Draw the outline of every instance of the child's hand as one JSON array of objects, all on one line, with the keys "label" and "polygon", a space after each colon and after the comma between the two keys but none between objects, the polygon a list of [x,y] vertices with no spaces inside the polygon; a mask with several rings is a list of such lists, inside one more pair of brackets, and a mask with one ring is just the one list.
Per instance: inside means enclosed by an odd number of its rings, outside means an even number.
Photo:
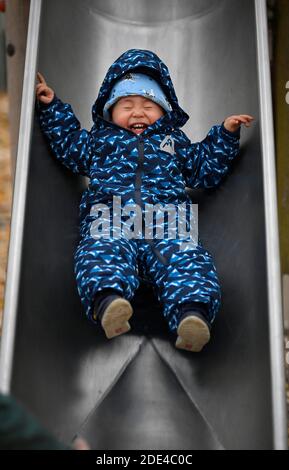
[{"label": "child's hand", "polygon": [[37,78],[39,82],[36,87],[36,96],[38,100],[45,104],[50,104],[53,99],[55,94],[53,90],[49,87],[47,85],[45,80],[43,76],[38,72],[37,74]]},{"label": "child's hand", "polygon": [[73,450],[91,450],[89,445],[86,440],[80,437],[78,437],[74,440],[73,445]]},{"label": "child's hand", "polygon": [[224,126],[227,130],[231,132],[235,132],[238,130],[242,123],[245,124],[246,127],[250,127],[251,123],[254,119],[252,116],[248,115],[235,115],[228,117],[224,122]]}]

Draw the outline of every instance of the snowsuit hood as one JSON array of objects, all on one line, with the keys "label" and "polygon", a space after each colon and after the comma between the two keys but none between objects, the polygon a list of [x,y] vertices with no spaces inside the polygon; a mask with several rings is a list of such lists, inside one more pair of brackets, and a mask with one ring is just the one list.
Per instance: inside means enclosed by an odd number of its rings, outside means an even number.
[{"label": "snowsuit hood", "polygon": [[135,49],[130,49],[121,55],[110,67],[106,75],[100,88],[98,96],[93,106],[92,111],[93,122],[96,122],[99,116],[103,117],[103,108],[108,98],[112,88],[116,81],[129,72],[136,71],[150,76],[159,82],[172,107],[172,111],[167,114],[164,119],[169,119],[176,127],[182,127],[188,121],[189,117],[185,111],[179,106],[178,101],[170,75],[167,67],[155,53],[149,50]]}]

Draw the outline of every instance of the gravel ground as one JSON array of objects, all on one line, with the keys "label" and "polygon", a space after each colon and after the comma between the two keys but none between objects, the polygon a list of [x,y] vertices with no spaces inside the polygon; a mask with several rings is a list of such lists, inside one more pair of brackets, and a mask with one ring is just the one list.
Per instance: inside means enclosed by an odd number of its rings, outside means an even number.
[{"label": "gravel ground", "polygon": [[3,308],[3,302],[4,288],[6,276],[6,268],[8,245],[10,230],[11,194],[11,179],[10,156],[9,150],[10,146],[8,127],[8,99],[6,94],[0,92],[0,333],[1,329]]}]

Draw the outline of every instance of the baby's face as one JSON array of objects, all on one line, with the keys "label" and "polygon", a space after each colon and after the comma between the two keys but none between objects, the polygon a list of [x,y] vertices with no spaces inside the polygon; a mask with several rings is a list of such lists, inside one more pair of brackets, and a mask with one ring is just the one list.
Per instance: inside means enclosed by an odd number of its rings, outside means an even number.
[{"label": "baby's face", "polygon": [[133,132],[138,135],[142,133],[148,126],[152,124],[164,115],[164,110],[156,103],[144,97],[136,95],[120,98],[113,107],[112,112],[112,121],[118,125]]}]

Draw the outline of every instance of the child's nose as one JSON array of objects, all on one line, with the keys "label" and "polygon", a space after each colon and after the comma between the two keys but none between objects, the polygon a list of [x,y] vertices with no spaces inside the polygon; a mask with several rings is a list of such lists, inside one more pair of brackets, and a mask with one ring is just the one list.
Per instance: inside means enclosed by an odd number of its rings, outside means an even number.
[{"label": "child's nose", "polygon": [[135,108],[133,111],[133,116],[139,117],[137,116],[142,116],[144,112],[143,108]]}]

